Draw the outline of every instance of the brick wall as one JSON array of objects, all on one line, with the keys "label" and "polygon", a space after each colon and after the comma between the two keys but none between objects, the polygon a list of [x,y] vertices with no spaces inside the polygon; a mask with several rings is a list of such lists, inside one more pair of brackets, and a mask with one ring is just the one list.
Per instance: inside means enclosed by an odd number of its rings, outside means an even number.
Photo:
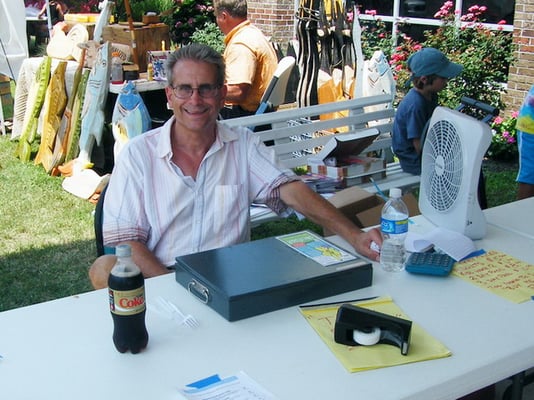
[{"label": "brick wall", "polygon": [[254,24],[260,28],[265,35],[271,39],[271,41],[279,44],[285,49],[289,40],[294,38],[294,33],[295,13],[294,9],[295,5],[294,0],[265,0],[261,1],[253,0],[248,0],[248,17]]},{"label": "brick wall", "polygon": [[503,100],[507,106],[505,114],[518,110],[521,105],[524,98],[529,89],[534,83],[534,0],[516,0],[515,8],[514,27],[514,41],[517,47],[515,53],[515,57],[516,61],[510,67],[508,79],[508,87],[507,94],[503,96]]}]

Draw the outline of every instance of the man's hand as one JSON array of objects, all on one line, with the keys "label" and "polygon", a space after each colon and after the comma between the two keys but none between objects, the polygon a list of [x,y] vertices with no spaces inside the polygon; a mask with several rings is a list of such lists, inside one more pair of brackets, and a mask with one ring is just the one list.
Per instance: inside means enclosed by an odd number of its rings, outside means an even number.
[{"label": "man's hand", "polygon": [[309,219],[343,238],[352,245],[359,254],[375,261],[379,261],[379,252],[370,248],[373,242],[380,246],[382,245],[382,237],[380,231],[375,228],[365,232],[361,230],[351,221],[329,202],[313,191],[301,181],[293,181],[280,186],[280,197],[285,204],[304,215]]},{"label": "man's hand", "polygon": [[379,261],[380,255],[379,251],[373,248],[372,243],[374,243],[380,248],[382,244],[382,237],[380,232],[378,228],[374,228],[366,232],[358,233],[350,243],[359,254],[368,258],[374,261]]}]

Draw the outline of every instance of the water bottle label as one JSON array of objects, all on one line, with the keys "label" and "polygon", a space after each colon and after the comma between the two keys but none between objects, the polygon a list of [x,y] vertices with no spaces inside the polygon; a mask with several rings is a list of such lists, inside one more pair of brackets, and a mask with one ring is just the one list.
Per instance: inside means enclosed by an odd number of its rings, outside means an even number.
[{"label": "water bottle label", "polygon": [[109,300],[111,312],[117,315],[135,315],[145,310],[145,295],[144,286],[142,286],[133,290],[125,291],[120,291],[109,288]]},{"label": "water bottle label", "polygon": [[408,232],[408,219],[398,220],[390,220],[382,218],[381,221],[381,231],[385,234],[404,234]]}]

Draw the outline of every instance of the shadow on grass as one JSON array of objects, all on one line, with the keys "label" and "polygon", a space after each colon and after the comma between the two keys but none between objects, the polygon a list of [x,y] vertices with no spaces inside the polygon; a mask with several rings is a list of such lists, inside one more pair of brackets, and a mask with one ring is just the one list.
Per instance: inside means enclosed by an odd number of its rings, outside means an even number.
[{"label": "shadow on grass", "polygon": [[0,298],[0,311],[25,306],[92,290],[87,273],[89,267],[96,257],[96,248],[94,240],[86,240],[59,245],[54,245],[41,248],[28,248],[18,252],[5,255],[0,258],[0,286],[2,294]]}]

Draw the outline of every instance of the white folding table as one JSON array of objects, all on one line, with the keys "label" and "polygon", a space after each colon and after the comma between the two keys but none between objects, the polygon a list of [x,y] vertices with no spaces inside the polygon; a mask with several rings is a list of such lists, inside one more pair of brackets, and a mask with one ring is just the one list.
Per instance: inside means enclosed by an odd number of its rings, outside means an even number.
[{"label": "white folding table", "polygon": [[[375,263],[373,286],[322,300],[342,301],[374,296],[389,295],[408,316],[452,351],[452,357],[355,373],[348,373],[294,306],[285,309],[230,323],[192,296],[176,282],[172,274],[146,280],[146,291],[148,304],[160,295],[178,304],[182,310],[195,316],[202,326],[194,330],[177,325],[148,310],[147,325],[150,337],[148,349],[137,355],[117,353],[111,341],[112,321],[109,311],[107,290],[100,290],[0,313],[0,398],[5,399],[148,399],[179,399],[178,388],[215,373],[227,376],[242,370],[280,399],[343,399],[390,400],[413,399],[429,400],[454,399],[509,377],[534,366],[534,301],[516,304],[453,276],[445,278],[412,275],[408,273],[385,273]],[[503,251],[534,265],[533,240],[489,224],[487,237],[476,246]],[[428,221],[417,216],[410,228],[422,232],[429,229]],[[345,243],[333,237],[340,244]]]}]

